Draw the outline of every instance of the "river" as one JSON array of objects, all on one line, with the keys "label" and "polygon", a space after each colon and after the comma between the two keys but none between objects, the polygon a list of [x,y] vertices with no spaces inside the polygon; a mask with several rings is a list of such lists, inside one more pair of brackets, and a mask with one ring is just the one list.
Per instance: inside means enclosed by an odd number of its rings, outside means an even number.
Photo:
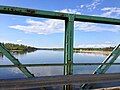
[{"label": "river", "polygon": [[[55,63],[63,63],[64,61],[64,55],[63,51],[59,51],[45,50],[37,50],[37,51],[26,53],[22,53],[20,54],[14,53],[14,56],[19,59],[20,62],[24,64],[38,64]],[[64,70],[63,66],[43,66],[39,67],[27,67],[31,72],[32,73],[37,77],[40,76],[46,76],[59,75],[63,75],[63,70]],[[107,56],[103,54],[87,53],[74,53],[74,57],[73,62],[76,63],[101,63]],[[0,79],[4,79],[19,78],[25,78],[25,77],[21,72],[19,69],[15,68],[0,68]],[[97,67],[97,65],[91,65],[93,66],[86,65],[88,66],[73,66],[73,73],[76,74],[88,74],[93,72]],[[111,66],[107,72],[107,73],[111,73],[120,72],[120,65],[114,66],[115,65]],[[0,65],[7,65],[12,64],[5,56],[0,56]],[[120,63],[120,57],[114,62],[119,63]]]}]

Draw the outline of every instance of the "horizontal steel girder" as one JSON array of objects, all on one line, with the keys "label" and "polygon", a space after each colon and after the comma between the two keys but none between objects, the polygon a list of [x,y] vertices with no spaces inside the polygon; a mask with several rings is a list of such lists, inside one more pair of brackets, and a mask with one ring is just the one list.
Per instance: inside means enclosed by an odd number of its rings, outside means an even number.
[{"label": "horizontal steel girder", "polygon": [[[60,67],[58,66],[67,66],[69,64],[59,63],[53,63],[51,64],[22,64],[23,67],[42,67],[46,66],[44,67],[49,66],[47,67],[52,66],[54,66],[52,67],[56,66]],[[73,63],[73,66],[82,66],[80,65],[85,66],[89,66],[102,65],[110,65],[112,63]],[[6,67],[12,67],[10,68],[15,67],[20,67],[17,65],[0,65],[0,68],[6,68],[4,67],[8,68]],[[113,63],[112,65],[120,66],[120,63]]]},{"label": "horizontal steel girder", "polygon": [[120,25],[120,19],[108,18],[103,17],[91,16],[81,15],[75,14],[63,13],[50,11],[46,11],[33,9],[24,8],[16,7],[4,6],[0,6],[0,13],[5,14],[21,15],[26,16],[39,17],[44,18],[59,19],[65,20],[72,15],[74,15],[74,20],[76,21],[89,22],[98,23],[109,24]]}]

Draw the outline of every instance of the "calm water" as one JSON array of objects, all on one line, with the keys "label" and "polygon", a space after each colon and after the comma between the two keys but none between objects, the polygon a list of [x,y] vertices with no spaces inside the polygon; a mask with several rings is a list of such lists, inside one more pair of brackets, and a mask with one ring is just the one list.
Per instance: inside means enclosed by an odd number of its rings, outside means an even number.
[{"label": "calm water", "polygon": [[[15,57],[18,58],[21,63],[26,64],[37,64],[54,63],[63,63],[64,61],[64,55],[63,51],[55,51],[43,50],[39,50],[34,52],[22,54],[14,54]],[[44,66],[40,67],[26,67],[36,76],[44,76],[59,75],[63,75],[63,67],[61,66]],[[94,63],[99,62],[99,63],[103,61],[106,57],[106,55],[99,54],[87,53],[74,53],[74,63]],[[21,71],[16,68],[0,68],[0,79],[17,78],[22,78],[26,77],[21,73]],[[95,65],[91,66],[74,66],[73,70],[74,74],[84,74],[91,73],[95,70],[97,66]],[[4,56],[0,56],[0,65],[13,64]],[[120,66],[116,65],[118,66],[113,66],[109,69],[107,73],[109,73],[120,72]],[[114,62],[119,63],[120,63],[120,57]]]}]

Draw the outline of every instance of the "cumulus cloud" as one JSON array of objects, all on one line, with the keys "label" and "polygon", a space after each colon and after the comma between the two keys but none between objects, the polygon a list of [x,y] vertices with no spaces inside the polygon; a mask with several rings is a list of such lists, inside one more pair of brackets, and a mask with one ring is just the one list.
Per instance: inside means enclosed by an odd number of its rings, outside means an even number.
[{"label": "cumulus cloud", "polygon": [[101,0],[93,0],[93,3],[89,5],[86,6],[87,8],[91,10],[96,8],[101,2]]},{"label": "cumulus cloud", "polygon": [[[65,24],[64,26],[64,21],[60,20],[56,20],[50,19],[43,21],[37,21],[29,19],[25,21],[27,22],[26,23],[29,25],[18,25],[8,26],[11,28],[23,31],[26,33],[30,33],[43,34],[47,34],[58,33],[62,33],[64,32]],[[91,31],[99,31],[97,32],[102,31],[109,31],[116,32],[120,31],[120,26],[114,25],[115,26],[111,25],[112,26],[108,25],[98,25],[98,24],[83,22],[85,23],[81,22],[75,22],[75,30],[84,31],[88,32]]]},{"label": "cumulus cloud", "polygon": [[97,6],[101,4],[102,0],[93,0],[92,3],[88,4],[81,5],[78,7],[83,8],[85,8],[89,10],[93,10],[96,9]]},{"label": "cumulus cloud", "polygon": [[110,16],[115,17],[120,17],[120,8],[116,7],[107,7],[100,9],[105,12],[102,14],[102,16],[107,17],[112,17]]},{"label": "cumulus cloud", "polygon": [[67,13],[77,14],[81,14],[82,13],[77,10],[79,9],[65,9],[58,11],[59,10],[55,10],[58,12]]},{"label": "cumulus cloud", "polygon": [[83,22],[85,23],[81,22],[75,22],[75,30],[78,30],[88,32],[93,31],[97,32],[104,31],[119,32],[120,30],[120,26],[116,25],[109,25],[99,24],[91,23]]},{"label": "cumulus cloud", "polygon": [[26,25],[17,25],[9,26],[9,27],[14,29],[21,30],[27,33],[31,33],[44,34],[59,33],[63,32],[64,31],[63,26],[64,28],[64,22],[61,20],[57,20],[53,19],[55,20],[51,19],[43,21],[37,21],[29,19],[27,21],[26,19],[26,23],[29,25],[24,26]]},{"label": "cumulus cloud", "polygon": [[[26,21],[27,25],[22,25],[18,24],[9,26],[9,28],[10,28],[23,31],[26,33],[30,33],[43,34],[48,35],[46,34],[59,33],[63,33],[65,28],[65,25],[63,20],[50,19],[40,20],[27,19]],[[99,24],[83,22],[75,22],[75,30],[84,31],[88,32],[91,31],[106,31],[119,32],[120,30],[120,26],[114,25],[109,25]],[[120,16],[120,8],[107,7],[100,10],[104,11],[102,12],[104,13],[99,16],[103,16],[108,17],[109,15],[111,18],[114,14],[115,17],[115,15]],[[80,12],[76,9],[64,9],[59,11],[55,10],[58,12],[68,13],[81,14],[81,12]],[[95,0],[94,4],[96,2],[100,2],[100,0]],[[83,7],[82,5],[81,7]]]},{"label": "cumulus cloud", "polygon": [[[45,34],[60,33],[62,33],[64,30],[65,24],[64,26],[64,21],[63,20],[49,19],[42,21],[36,21],[31,19],[27,19],[26,22],[28,25],[18,25],[20,24],[16,25],[9,26],[9,28],[12,28],[18,30],[24,31],[26,33],[30,33]],[[65,9],[58,12],[69,13],[80,14],[80,12],[77,12],[77,9]]]}]

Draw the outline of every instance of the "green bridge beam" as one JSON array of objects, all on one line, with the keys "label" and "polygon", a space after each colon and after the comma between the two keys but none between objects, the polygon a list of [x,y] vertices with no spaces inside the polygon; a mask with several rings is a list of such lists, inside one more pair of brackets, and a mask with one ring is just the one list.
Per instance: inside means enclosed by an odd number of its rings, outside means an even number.
[{"label": "green bridge beam", "polygon": [[16,7],[4,6],[0,6],[0,13],[7,14],[19,15],[26,16],[38,17],[45,18],[58,19],[63,19],[67,18],[67,14],[63,13],[48,11],[39,10],[24,8]]},{"label": "green bridge beam", "polygon": [[[63,13],[57,12],[47,11],[32,9],[24,8],[16,7],[4,6],[0,6],[0,13],[3,14],[10,14],[14,15],[29,16],[34,17],[45,18],[56,19],[60,19],[65,20],[65,41],[64,46],[65,50],[64,51],[64,64],[68,64],[65,66],[64,67],[64,74],[67,75],[72,75],[73,73],[73,44],[74,36],[73,38],[74,34],[74,21],[89,22],[96,23],[111,24],[116,25],[120,25],[120,19],[108,18],[103,17],[89,16],[74,14],[67,13]],[[66,88],[66,90],[72,90],[72,89],[71,85],[67,85]]]},{"label": "green bridge beam", "polygon": [[71,14],[68,19],[69,20],[65,20],[65,40],[64,44],[65,42],[64,49],[65,47],[64,52],[65,52],[64,55],[65,56],[64,59],[64,63],[69,65],[66,66],[68,67],[66,68],[68,69],[64,70],[64,74],[67,75],[71,75],[73,72],[72,68],[73,66],[72,67],[73,61],[73,43],[74,29],[74,15]]},{"label": "green bridge beam", "polygon": [[[73,73],[73,43],[74,29],[74,15],[73,14],[69,14],[69,19],[68,17],[66,21],[65,19],[65,36],[64,49],[65,47],[64,52],[64,64],[69,64],[66,66],[64,66],[64,75],[72,75]],[[72,85],[67,85],[66,88],[66,90],[72,90]]]},{"label": "green bridge beam", "polygon": [[[4,6],[0,6],[0,13],[7,14],[19,15],[28,16],[36,17],[47,18],[56,19],[60,19],[64,20],[68,18],[69,17],[69,13],[63,13],[57,12],[47,11],[32,9],[24,8],[16,7]],[[107,18],[103,17],[89,16],[82,15],[74,14],[75,18],[75,21],[79,21],[88,22],[98,23],[109,24],[120,25],[120,19]]]},{"label": "green bridge beam", "polygon": [[120,25],[120,19],[109,18],[103,17],[91,16],[79,15],[75,15],[75,21],[89,22],[96,23],[107,24]]},{"label": "green bridge beam", "polygon": [[34,76],[26,67],[22,66],[22,62],[21,64],[18,59],[17,59],[11,54],[9,50],[5,48],[5,47],[1,42],[0,45],[0,52],[6,56],[12,63],[18,67],[20,71],[22,71],[24,75],[25,75],[29,78],[35,77]]}]

